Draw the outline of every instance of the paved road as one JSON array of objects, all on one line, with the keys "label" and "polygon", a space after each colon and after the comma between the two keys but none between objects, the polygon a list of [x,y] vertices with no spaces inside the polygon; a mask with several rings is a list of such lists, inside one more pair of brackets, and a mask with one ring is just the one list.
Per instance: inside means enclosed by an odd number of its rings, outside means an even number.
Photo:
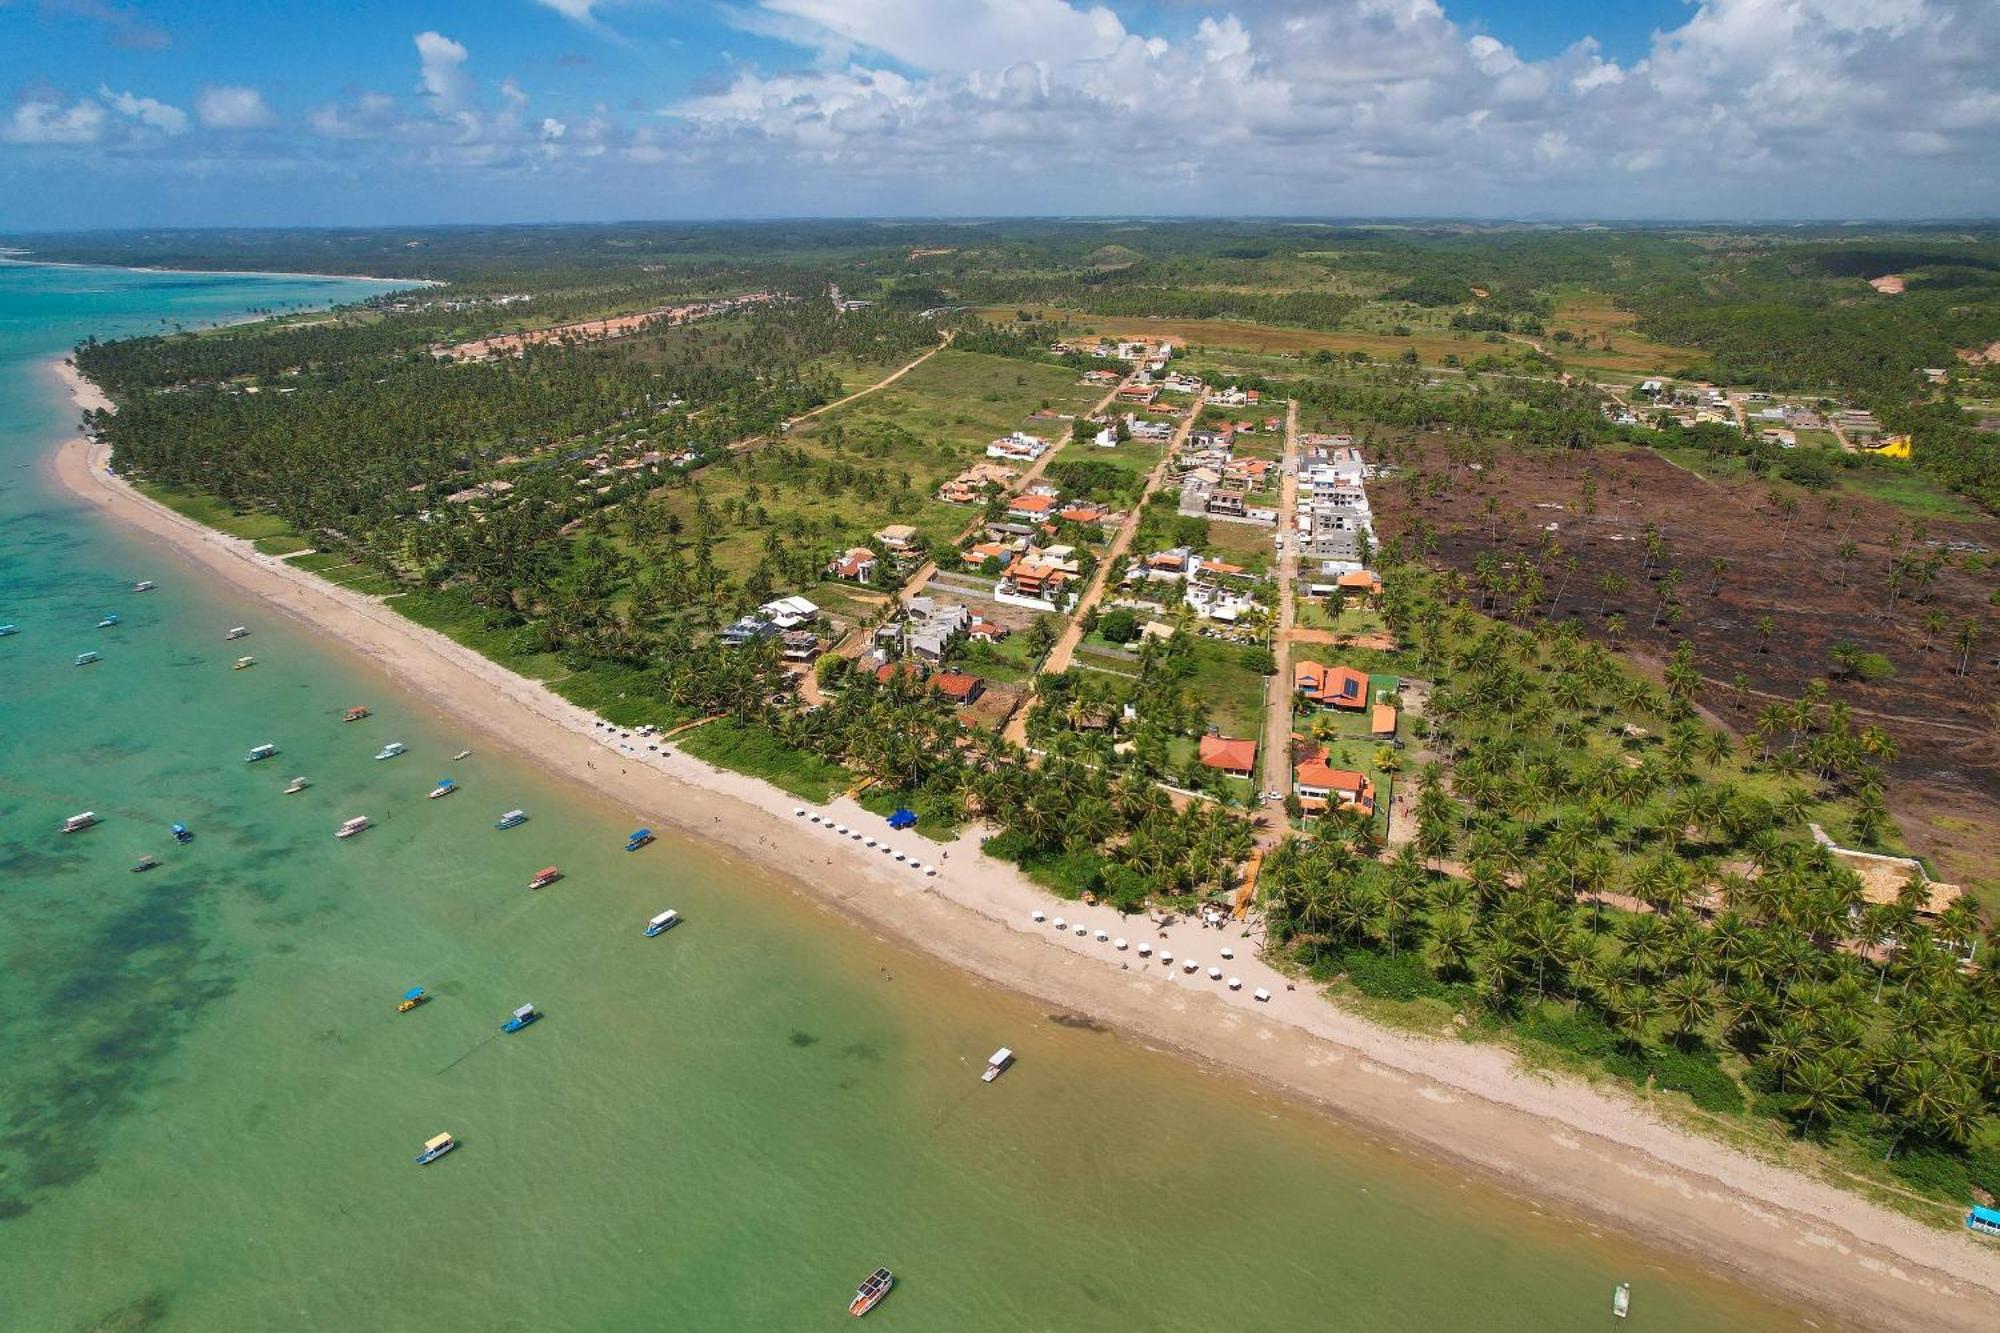
[{"label": "paved road", "polygon": [[[1056,674],[1066,670],[1081,639],[1083,618],[1101,597],[1108,581],[1136,534],[1146,502],[1158,490],[1205,405],[1206,393],[1197,395],[1184,423],[1177,429],[1150,475],[1139,501],[1133,505],[1102,557],[1090,582],[1074,608],[1063,631],[1046,658],[1039,673]],[[1013,715],[1003,733],[1004,738],[1018,745],[1026,745],[1026,719],[1036,697],[1032,691]]]}]

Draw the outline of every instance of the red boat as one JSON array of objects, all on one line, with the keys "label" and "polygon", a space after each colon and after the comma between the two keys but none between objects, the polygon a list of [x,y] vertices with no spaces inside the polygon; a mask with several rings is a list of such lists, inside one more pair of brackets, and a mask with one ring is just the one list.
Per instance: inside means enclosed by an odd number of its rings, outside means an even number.
[{"label": "red boat", "polygon": [[364,719],[370,715],[370,711],[366,705],[361,706],[354,706],[347,710],[343,718],[343,722],[351,722]]},{"label": "red boat", "polygon": [[893,1273],[885,1268],[878,1268],[859,1288],[850,1306],[850,1314],[859,1317],[869,1312],[887,1295],[894,1283]]},{"label": "red boat", "polygon": [[557,867],[551,866],[543,869],[530,880],[528,886],[529,890],[537,890],[555,882],[561,878],[561,873]]}]

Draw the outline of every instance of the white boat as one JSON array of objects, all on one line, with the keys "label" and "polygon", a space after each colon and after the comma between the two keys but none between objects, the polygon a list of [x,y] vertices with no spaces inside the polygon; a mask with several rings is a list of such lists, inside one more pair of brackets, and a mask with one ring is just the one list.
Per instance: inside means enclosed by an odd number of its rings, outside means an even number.
[{"label": "white boat", "polygon": [[369,826],[368,816],[357,816],[346,821],[336,830],[335,837],[340,838],[348,838],[362,831]]},{"label": "white boat", "polygon": [[677,924],[679,919],[677,911],[670,909],[650,918],[644,931],[644,935],[649,938],[657,936]]},{"label": "white boat", "polygon": [[457,790],[457,785],[451,778],[442,778],[438,783],[427,795],[427,799],[436,799],[450,795]]},{"label": "white boat", "polygon": [[283,789],[283,794],[295,794],[304,790],[311,785],[307,778],[300,776],[295,778]]},{"label": "white boat", "polygon": [[231,627],[226,633],[225,640],[234,640],[239,639],[248,635],[250,631],[244,626]]},{"label": "white boat", "polygon": [[72,816],[65,820],[60,831],[65,834],[73,833],[84,830],[98,822],[98,818],[94,812],[87,811]]},{"label": "white boat", "polygon": [[992,1083],[1013,1063],[1015,1057],[1010,1048],[1001,1047],[991,1056],[982,1075],[982,1082]]},{"label": "white boat", "polygon": [[10,623],[8,624],[0,624],[0,637],[10,636],[18,633],[18,626]]},{"label": "white boat", "polygon": [[104,615],[97,624],[97,628],[102,628],[115,627],[121,623],[121,619],[116,613]]},{"label": "white boat", "polygon": [[471,756],[472,752],[470,749],[465,749],[456,753],[453,757],[455,762],[462,761]]},{"label": "white boat", "polygon": [[147,592],[155,589],[157,585],[154,581],[147,579],[136,582],[133,586],[132,592]]},{"label": "white boat", "polygon": [[390,742],[381,748],[374,757],[377,760],[386,760],[402,755],[406,748],[402,742]]},{"label": "white boat", "polygon": [[1621,1282],[1615,1286],[1612,1301],[1612,1311],[1615,1317],[1622,1319],[1629,1317],[1630,1291],[1629,1284]]},{"label": "white boat", "polygon": [[94,651],[86,651],[75,658],[74,665],[81,666],[95,663],[101,660],[101,653]]},{"label": "white boat", "polygon": [[256,665],[256,660],[253,656],[245,655],[234,660],[232,670],[242,670]]},{"label": "white boat", "polygon": [[278,747],[273,743],[264,743],[252,748],[245,756],[245,762],[257,762],[272,757],[278,753]]}]

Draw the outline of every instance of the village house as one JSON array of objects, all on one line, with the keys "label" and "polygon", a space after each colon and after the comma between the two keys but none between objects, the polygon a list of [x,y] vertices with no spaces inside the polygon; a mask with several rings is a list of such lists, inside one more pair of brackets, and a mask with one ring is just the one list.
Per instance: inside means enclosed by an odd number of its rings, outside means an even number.
[{"label": "village house", "polygon": [[988,457],[1020,460],[1032,462],[1040,458],[1049,448],[1048,440],[1017,430],[1009,435],[995,440],[988,444],[985,452]]},{"label": "village house", "polygon": [[810,662],[818,655],[822,641],[819,635],[810,629],[795,629],[781,634],[781,658],[789,662]]},{"label": "village house", "polygon": [[1171,440],[1175,432],[1175,427],[1171,422],[1140,417],[1129,413],[1126,418],[1128,435],[1133,439],[1148,442],[1163,442]]},{"label": "village house", "polygon": [[804,597],[791,596],[767,602],[758,608],[758,615],[768,620],[780,631],[789,631],[811,623],[819,617],[820,609],[817,605]]},{"label": "village house", "polygon": [[1294,665],[1294,691],[1307,702],[1315,705],[1358,711],[1369,705],[1369,678],[1366,673],[1341,665],[1328,666],[1311,660],[1301,660]]},{"label": "village house", "polygon": [[928,596],[916,596],[904,604],[902,620],[879,628],[876,635],[877,647],[899,644],[905,654],[933,665],[941,664],[948,655],[951,645],[970,628],[974,616],[961,604],[940,602]]},{"label": "village house", "polygon": [[1382,596],[1383,586],[1380,577],[1371,571],[1363,569],[1342,573],[1336,580],[1335,587],[1341,595],[1371,601]]},{"label": "village house", "polygon": [[1220,406],[1241,406],[1250,401],[1248,394],[1242,388],[1233,385],[1210,393],[1207,400],[1210,404]]},{"label": "village house", "polygon": [[990,560],[1009,561],[1018,549],[1022,549],[1027,544],[1025,538],[1010,542],[991,540],[977,542],[967,547],[961,554],[962,561],[968,568],[975,569],[981,568]]},{"label": "village house", "polygon": [[503,479],[494,479],[450,494],[445,497],[445,502],[451,504],[463,504],[478,500],[497,497],[505,494],[513,489],[513,483]]},{"label": "village house", "polygon": [[1116,428],[1112,426],[1106,426],[1099,429],[1093,437],[1093,443],[1096,447],[1105,448],[1115,448],[1118,443]]},{"label": "village house", "polygon": [[1119,402],[1146,405],[1151,405],[1157,400],[1160,391],[1157,386],[1141,383],[1130,383],[1117,389],[1116,397]]},{"label": "village house", "polygon": [[1079,565],[1075,560],[1061,558],[1058,553],[1070,548],[1053,548],[1048,551],[1037,551],[1032,548],[1012,562],[1003,573],[995,594],[1000,601],[1015,599],[1033,604],[1040,608],[1059,609],[1068,584],[1078,575]]},{"label": "village house", "polygon": [[780,633],[778,627],[769,620],[759,615],[745,615],[724,628],[717,636],[717,641],[724,647],[739,647]]},{"label": "village house", "polygon": [[1083,524],[1101,524],[1111,517],[1110,513],[1095,503],[1084,501],[1072,501],[1064,503],[1057,511],[1055,517],[1062,521]]},{"label": "village house", "polygon": [[1198,748],[1198,761],[1203,765],[1237,777],[1250,778],[1255,770],[1259,744],[1253,739],[1230,738],[1217,735],[1205,735],[1200,738]]},{"label": "village house", "polygon": [[1370,714],[1370,733],[1373,738],[1386,741],[1393,741],[1397,733],[1398,725],[1398,710],[1393,704],[1379,703],[1372,706]]},{"label": "village house", "polygon": [[1360,772],[1333,768],[1315,757],[1299,764],[1294,769],[1294,791],[1308,813],[1317,813],[1331,806],[1372,812],[1374,804],[1374,791],[1368,778]]},{"label": "village house", "polygon": [[976,675],[959,672],[942,672],[933,677],[930,682],[933,688],[950,701],[961,706],[969,705],[977,700],[985,688],[983,679]]},{"label": "village house", "polygon": [[1006,512],[1008,516],[1035,522],[1046,520],[1057,510],[1059,503],[1058,497],[1052,494],[1037,492],[1016,496],[1010,501]]},{"label": "village house", "polygon": [[[1118,382],[1122,377],[1118,372],[1106,369],[1093,369],[1083,373],[1082,380],[1086,383],[1100,386]],[[1093,354],[1101,354],[1101,350]]]},{"label": "village house", "polygon": [[825,569],[829,577],[860,582],[868,582],[873,578],[877,564],[877,557],[871,549],[864,547],[853,547],[834,557]]},{"label": "village house", "polygon": [[874,539],[890,552],[899,554],[911,550],[917,538],[917,529],[909,525],[896,524],[887,526],[874,534]]}]

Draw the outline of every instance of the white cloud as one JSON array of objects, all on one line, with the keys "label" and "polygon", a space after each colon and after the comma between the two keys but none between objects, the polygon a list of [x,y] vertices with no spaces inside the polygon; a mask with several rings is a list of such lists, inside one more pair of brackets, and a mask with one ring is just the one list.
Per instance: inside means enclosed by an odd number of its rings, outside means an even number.
[{"label": "white cloud", "polygon": [[377,137],[394,127],[398,120],[396,100],[388,94],[369,90],[356,91],[346,102],[328,102],[309,112],[308,123],[316,133],[329,138],[360,139]]},{"label": "white cloud", "polygon": [[536,0],[542,5],[569,19],[583,23],[591,23],[595,18],[594,9],[599,0]]},{"label": "white cloud", "polygon": [[212,85],[203,87],[195,98],[196,115],[203,126],[214,129],[231,130],[255,129],[273,124],[276,119],[257,89],[245,86]]},{"label": "white cloud", "polygon": [[420,66],[419,90],[439,114],[448,115],[467,109],[475,102],[475,89],[471,76],[465,67],[469,54],[465,46],[435,31],[426,31],[416,35],[413,40],[419,54]]},{"label": "white cloud", "polygon": [[129,92],[114,92],[108,87],[100,86],[99,97],[114,110],[122,115],[170,135],[175,135],[185,131],[189,117],[181,109],[148,97],[141,97]]},{"label": "white cloud", "polygon": [[107,115],[105,109],[93,100],[81,99],[66,108],[55,100],[31,99],[18,104],[9,118],[0,127],[0,137],[9,142],[23,145],[88,144],[97,141],[103,131]]},{"label": "white cloud", "polygon": [[559,140],[567,133],[568,127],[563,121],[551,117],[543,119],[540,128],[541,136],[546,140]]}]

